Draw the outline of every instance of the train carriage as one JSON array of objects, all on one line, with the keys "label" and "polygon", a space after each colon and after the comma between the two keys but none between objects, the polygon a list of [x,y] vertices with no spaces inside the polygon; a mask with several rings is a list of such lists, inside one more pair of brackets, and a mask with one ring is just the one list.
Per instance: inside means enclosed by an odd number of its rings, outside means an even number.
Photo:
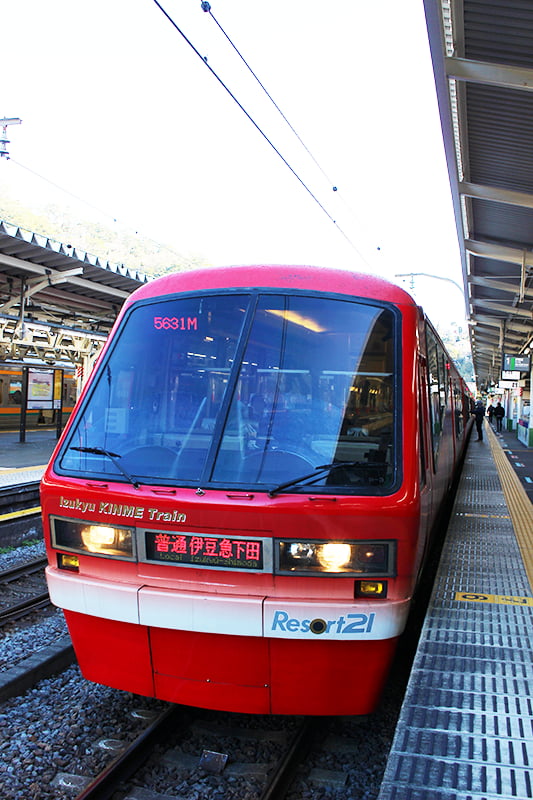
[{"label": "train carriage", "polygon": [[[0,430],[18,430],[20,426],[21,411],[23,394],[24,369],[34,370],[37,377],[40,371],[51,376],[58,375],[59,386],[56,399],[54,390],[54,399],[61,400],[61,406],[62,424],[66,422],[75,405],[77,394],[77,382],[74,368],[69,365],[60,364],[51,367],[44,364],[30,361],[18,362],[0,362]],[[30,399],[26,412],[26,427],[33,429],[49,426],[57,425],[58,403],[53,403],[46,394],[45,402],[40,403],[38,399]],[[49,377],[44,388],[47,393],[49,389],[51,381],[55,381],[55,377]]]},{"label": "train carriage", "polygon": [[312,714],[364,714],[375,708],[405,623],[436,516],[449,489],[466,440],[469,421],[468,391],[434,330],[407,292],[379,278],[331,269],[263,265],[194,271],[163,277],[142,287],[128,299],[42,480],[42,508],[49,563],[46,574],[53,603],[63,608],[83,675],[94,681],[165,700],[203,707],[255,713]]}]

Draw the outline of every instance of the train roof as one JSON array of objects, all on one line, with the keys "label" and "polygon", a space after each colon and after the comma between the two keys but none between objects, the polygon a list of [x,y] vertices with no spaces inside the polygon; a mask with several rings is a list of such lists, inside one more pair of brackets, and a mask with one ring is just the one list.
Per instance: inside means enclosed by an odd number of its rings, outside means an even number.
[{"label": "train roof", "polygon": [[280,265],[261,264],[245,266],[232,266],[200,269],[170,274],[152,281],[135,291],[125,303],[125,308],[138,300],[185,292],[214,290],[228,288],[275,288],[336,293],[416,306],[415,301],[405,290],[382,278],[372,275],[345,270],[303,265]]}]

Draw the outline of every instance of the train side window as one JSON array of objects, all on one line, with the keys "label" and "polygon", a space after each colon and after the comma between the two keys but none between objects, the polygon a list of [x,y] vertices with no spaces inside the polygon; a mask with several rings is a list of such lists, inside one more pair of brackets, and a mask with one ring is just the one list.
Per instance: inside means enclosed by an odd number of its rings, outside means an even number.
[{"label": "train side window", "polygon": [[437,457],[442,429],[442,419],[440,397],[440,387],[438,357],[437,341],[431,329],[427,326],[426,342],[427,340],[427,357],[428,379],[429,403],[431,427],[432,431],[432,445],[435,465]]},{"label": "train side window", "polygon": [[463,430],[467,425],[470,418],[470,399],[463,386],[461,390],[462,404],[462,410]]},{"label": "train side window", "polygon": [[63,385],[63,406],[73,406],[76,401],[76,384],[74,380],[70,378],[65,378]]},{"label": "train side window", "polygon": [[461,390],[459,379],[455,378],[453,380],[453,402],[454,408],[455,430],[455,435],[458,440],[463,436],[464,430],[464,411],[463,396]]},{"label": "train side window", "polygon": [[438,348],[439,356],[439,367],[440,389],[440,396],[441,414],[443,415],[447,406],[449,394],[449,366],[445,352],[439,342]]},{"label": "train side window", "polygon": [[8,401],[10,405],[21,405],[22,399],[22,383],[20,379],[10,379]]},{"label": "train side window", "polygon": [[419,409],[418,413],[419,423],[419,451],[420,485],[422,489],[426,484],[426,471],[427,467],[426,456],[426,442],[425,423],[424,395],[423,388],[424,380],[422,370],[422,365],[420,365],[421,373],[418,390],[418,403]]}]

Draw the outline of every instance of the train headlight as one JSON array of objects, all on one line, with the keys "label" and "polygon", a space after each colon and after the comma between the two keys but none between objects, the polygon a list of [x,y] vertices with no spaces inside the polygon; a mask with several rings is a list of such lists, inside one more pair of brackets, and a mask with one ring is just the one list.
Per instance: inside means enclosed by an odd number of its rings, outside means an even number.
[{"label": "train headlight", "polygon": [[134,559],[134,529],[127,527],[103,525],[53,517],[51,519],[52,545],[58,549],[95,555],[113,556],[128,559]]},{"label": "train headlight", "polygon": [[131,532],[125,529],[96,525],[89,525],[81,528],[81,536],[83,544],[88,551],[94,553],[103,552],[110,554],[121,550],[124,541],[131,537]]},{"label": "train headlight", "polygon": [[335,574],[344,575],[393,576],[395,572],[395,543],[390,541],[350,542],[335,542],[292,540],[282,540],[277,542],[276,572],[288,574]]},{"label": "train headlight", "polygon": [[352,550],[350,545],[345,543],[328,542],[317,549],[317,557],[319,562],[326,571],[337,571],[341,570],[349,565],[351,560]]}]

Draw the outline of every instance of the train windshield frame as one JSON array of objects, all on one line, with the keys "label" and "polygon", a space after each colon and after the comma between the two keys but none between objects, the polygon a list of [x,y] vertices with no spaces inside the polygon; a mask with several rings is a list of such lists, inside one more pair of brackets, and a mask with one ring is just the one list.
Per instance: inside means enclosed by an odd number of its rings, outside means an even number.
[{"label": "train windshield frame", "polygon": [[393,304],[343,295],[275,289],[229,289],[151,298],[132,305],[125,315],[57,455],[54,467],[59,474],[149,485],[188,486],[270,492],[381,495],[395,492],[401,479],[401,314]]}]

